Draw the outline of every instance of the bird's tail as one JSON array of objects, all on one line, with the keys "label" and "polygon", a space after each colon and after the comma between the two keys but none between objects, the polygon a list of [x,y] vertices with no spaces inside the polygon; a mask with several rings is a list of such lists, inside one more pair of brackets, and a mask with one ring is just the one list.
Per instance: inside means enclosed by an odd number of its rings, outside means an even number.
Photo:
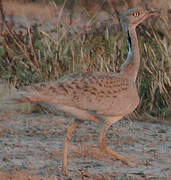
[{"label": "bird's tail", "polygon": [[43,101],[43,97],[39,96],[39,95],[36,91],[34,92],[29,93],[28,91],[18,91],[15,96],[14,96],[8,100],[8,103],[14,104],[18,104],[30,102],[39,102]]},{"label": "bird's tail", "polygon": [[18,99],[14,98],[9,100],[8,103],[14,104],[18,104],[23,103],[31,102],[29,98],[25,97],[21,98]]},{"label": "bird's tail", "polygon": [[[31,101],[29,97],[28,95],[27,97],[27,92],[19,92],[13,87],[11,87],[5,84],[0,84],[0,113],[3,112],[12,111],[23,109],[27,109],[25,108],[30,107],[30,103],[26,103]],[[25,103],[25,105],[20,104],[22,103]]]}]

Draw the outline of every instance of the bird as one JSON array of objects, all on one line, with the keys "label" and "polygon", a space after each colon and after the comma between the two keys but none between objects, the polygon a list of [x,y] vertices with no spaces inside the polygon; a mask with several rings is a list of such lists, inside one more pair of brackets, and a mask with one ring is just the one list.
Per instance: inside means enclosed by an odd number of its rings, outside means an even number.
[{"label": "bird", "polygon": [[92,121],[101,125],[100,140],[99,138],[100,149],[104,152],[111,155],[115,158],[121,161],[131,167],[135,167],[134,163],[130,161],[125,157],[107,147],[105,143],[105,139],[108,128],[113,124],[117,122],[125,116],[133,112],[137,107],[140,102],[140,99],[136,85],[136,81],[140,65],[140,55],[136,31],[136,27],[147,18],[153,15],[159,14],[142,8],[130,8],[122,13],[121,18],[121,22],[122,28],[126,36],[128,48],[128,54],[126,60],[121,66],[118,72],[88,72],[72,73],[64,76],[55,81],[39,83],[34,85],[27,86],[17,92],[21,95],[12,102],[15,104],[28,102],[43,103],[48,103],[54,105],[59,110],[71,114],[74,118],[73,122],[66,133],[65,140],[63,160],[63,170],[64,174],[67,174],[68,158],[68,152],[69,146],[73,132],[80,122],[81,121]]}]

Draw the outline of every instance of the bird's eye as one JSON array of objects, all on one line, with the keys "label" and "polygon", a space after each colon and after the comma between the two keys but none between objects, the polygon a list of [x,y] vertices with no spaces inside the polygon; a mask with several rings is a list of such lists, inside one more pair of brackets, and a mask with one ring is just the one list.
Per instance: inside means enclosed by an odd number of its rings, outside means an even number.
[{"label": "bird's eye", "polygon": [[133,15],[134,17],[138,17],[141,13],[138,11],[136,12],[134,12]]}]

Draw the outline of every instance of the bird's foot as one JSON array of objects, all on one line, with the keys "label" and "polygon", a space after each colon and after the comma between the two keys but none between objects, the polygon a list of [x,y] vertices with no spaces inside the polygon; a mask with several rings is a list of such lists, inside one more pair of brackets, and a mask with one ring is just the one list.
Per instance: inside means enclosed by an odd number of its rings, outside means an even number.
[{"label": "bird's foot", "polygon": [[135,168],[137,165],[134,163],[128,160],[128,159],[124,157],[122,158],[124,159],[120,160],[129,166],[133,168]]},{"label": "bird's foot", "polygon": [[107,153],[112,155],[113,156],[117,159],[121,161],[129,166],[133,168],[137,166],[136,164],[128,160],[128,159],[121,155],[117,153],[106,147],[105,149],[105,153],[106,151]]}]

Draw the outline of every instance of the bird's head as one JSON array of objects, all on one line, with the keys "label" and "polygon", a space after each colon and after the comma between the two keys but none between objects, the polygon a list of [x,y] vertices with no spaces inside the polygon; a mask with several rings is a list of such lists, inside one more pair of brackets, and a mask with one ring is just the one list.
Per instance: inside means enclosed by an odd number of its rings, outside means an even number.
[{"label": "bird's head", "polygon": [[160,13],[154,12],[153,12],[146,10],[142,8],[130,8],[132,9],[128,9],[128,10],[123,12],[121,16],[121,23],[124,31],[126,30],[126,26],[128,28],[134,28],[139,24],[144,21],[144,20],[150,16],[154,15],[158,15]]}]

